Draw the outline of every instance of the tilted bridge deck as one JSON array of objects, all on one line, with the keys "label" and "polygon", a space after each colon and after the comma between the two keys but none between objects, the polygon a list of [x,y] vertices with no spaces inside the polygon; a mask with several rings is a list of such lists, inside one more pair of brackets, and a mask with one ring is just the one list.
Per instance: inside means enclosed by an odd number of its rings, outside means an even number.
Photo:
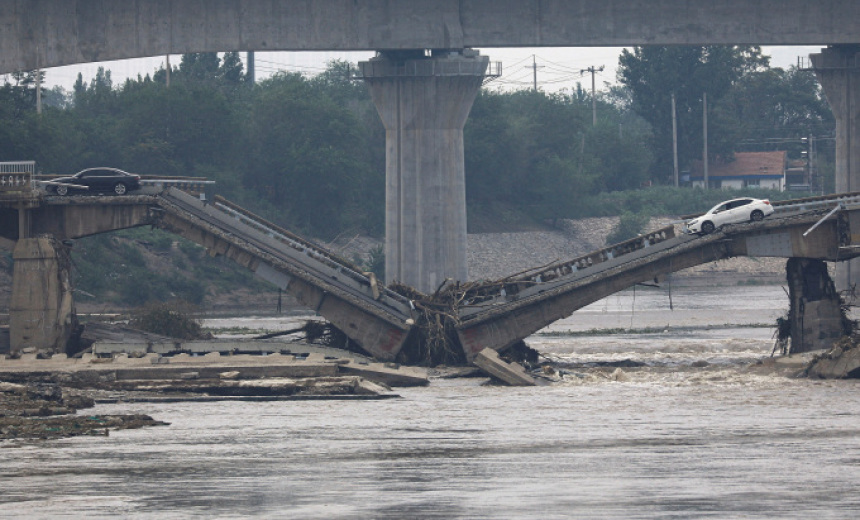
[{"label": "tilted bridge deck", "polygon": [[[478,284],[451,313],[463,350],[470,361],[483,348],[502,350],[580,308],[613,293],[654,278],[700,264],[736,256],[806,257],[837,261],[860,255],[860,237],[850,232],[860,228],[860,194],[854,193],[775,203],[776,213],[762,222],[730,225],[710,235],[676,235],[672,225],[582,256],[484,286]],[[221,198],[209,205],[173,187],[152,195],[116,197],[45,197],[40,204],[41,218],[33,218],[33,231],[65,238],[75,238],[112,229],[151,224],[201,244],[212,254],[222,254],[296,297],[300,303],[319,313],[379,360],[394,360],[415,328],[414,301],[387,288],[336,255]],[[98,223],[106,211],[114,211],[113,224]],[[97,221],[88,227],[72,221]],[[806,231],[818,225],[812,234]]]}]

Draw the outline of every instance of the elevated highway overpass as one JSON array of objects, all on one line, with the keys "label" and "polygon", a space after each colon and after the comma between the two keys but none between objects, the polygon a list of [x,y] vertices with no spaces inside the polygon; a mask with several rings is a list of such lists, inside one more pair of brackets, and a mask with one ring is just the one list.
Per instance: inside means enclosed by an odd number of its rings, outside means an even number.
[{"label": "elevated highway overpass", "polygon": [[[0,246],[14,247],[13,303],[9,311],[13,348],[34,347],[62,352],[69,333],[67,325],[73,317],[67,248],[62,241],[116,229],[150,224],[204,245],[211,254],[221,254],[295,296],[299,302],[323,316],[374,357],[393,361],[405,350],[425,349],[430,339],[453,329],[457,338],[449,338],[469,361],[485,348],[502,351],[549,324],[607,295],[688,267],[736,256],[774,257],[840,262],[860,256],[860,194],[855,193],[778,203],[775,214],[761,222],[727,226],[710,235],[676,235],[672,226],[519,276],[490,283],[454,283],[432,296],[413,290],[392,290],[338,256],[219,197],[210,205],[173,187],[151,195],[55,197],[32,191],[0,192]],[[791,306],[816,312],[807,319],[805,336],[831,342],[838,333],[839,304],[826,280],[804,280],[805,287],[818,284],[822,289]]]},{"label": "elevated highway overpass", "polygon": [[0,73],[71,64],[160,55],[235,50],[373,50],[605,46],[735,44],[778,45],[832,45],[857,43],[860,36],[860,4],[842,0],[820,0],[814,3],[802,0],[717,0],[709,2],[682,0],[432,0],[155,0],[116,1],[110,0],[1,0],[0,8]]}]

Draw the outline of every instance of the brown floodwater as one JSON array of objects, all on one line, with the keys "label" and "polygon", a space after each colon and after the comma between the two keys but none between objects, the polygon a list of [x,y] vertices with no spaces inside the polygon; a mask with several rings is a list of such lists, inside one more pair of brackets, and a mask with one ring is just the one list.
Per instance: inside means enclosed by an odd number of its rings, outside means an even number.
[{"label": "brown floodwater", "polygon": [[[355,402],[186,403],[101,405],[87,413],[144,413],[172,424],[168,427],[113,432],[106,438],[76,438],[24,444],[0,449],[0,518],[295,518],[299,519],[502,518],[854,518],[860,511],[860,392],[857,381],[815,381],[751,372],[748,364],[771,354],[773,329],[761,327],[785,311],[786,299],[780,287],[742,287],[725,289],[676,291],[670,313],[665,292],[640,290],[606,298],[527,340],[566,370],[563,381],[547,388],[481,387],[482,379],[436,380],[427,388],[397,389],[402,399]],[[657,330],[647,334],[606,333],[580,334],[582,330],[630,328]],[[629,360],[644,365],[638,368],[598,369],[596,365]],[[260,319],[261,323],[278,329],[280,321]]]}]

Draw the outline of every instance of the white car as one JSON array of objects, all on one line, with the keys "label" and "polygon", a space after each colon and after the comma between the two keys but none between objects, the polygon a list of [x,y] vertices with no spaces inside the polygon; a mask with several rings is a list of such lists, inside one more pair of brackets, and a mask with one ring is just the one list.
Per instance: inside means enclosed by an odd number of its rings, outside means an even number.
[{"label": "white car", "polygon": [[749,222],[758,222],[774,212],[774,208],[769,201],[751,198],[739,198],[720,203],[703,215],[686,222],[686,231],[690,233],[708,234],[726,224]]}]

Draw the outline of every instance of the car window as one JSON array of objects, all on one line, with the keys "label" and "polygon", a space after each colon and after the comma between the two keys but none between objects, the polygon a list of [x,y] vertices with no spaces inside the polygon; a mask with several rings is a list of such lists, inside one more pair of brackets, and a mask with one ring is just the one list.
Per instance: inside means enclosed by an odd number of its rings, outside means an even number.
[{"label": "car window", "polygon": [[727,208],[727,204],[721,204],[713,209],[712,212],[715,213],[721,212],[726,210]]},{"label": "car window", "polygon": [[734,207],[741,207],[750,204],[752,201],[752,199],[741,199],[743,200],[736,201],[734,205]]}]

